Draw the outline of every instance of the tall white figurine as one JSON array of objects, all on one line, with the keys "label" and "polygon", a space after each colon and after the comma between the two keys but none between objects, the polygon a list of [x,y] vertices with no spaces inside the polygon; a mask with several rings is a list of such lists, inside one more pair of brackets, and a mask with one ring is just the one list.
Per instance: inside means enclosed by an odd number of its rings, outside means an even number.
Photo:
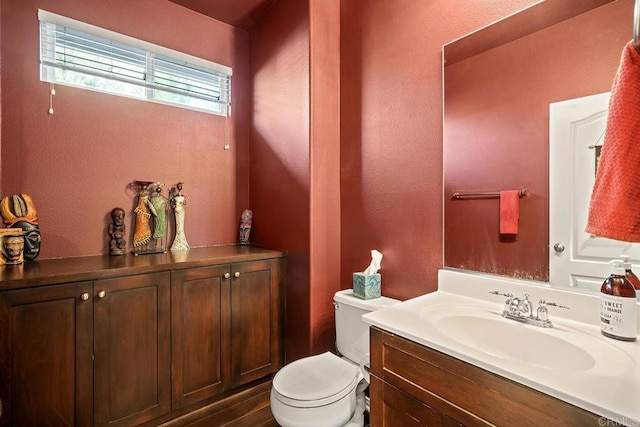
[{"label": "tall white figurine", "polygon": [[176,234],[171,247],[171,251],[184,251],[190,249],[184,230],[185,213],[184,208],[186,204],[186,198],[182,193],[183,183],[179,181],[171,190],[171,205],[174,211],[176,227]]}]

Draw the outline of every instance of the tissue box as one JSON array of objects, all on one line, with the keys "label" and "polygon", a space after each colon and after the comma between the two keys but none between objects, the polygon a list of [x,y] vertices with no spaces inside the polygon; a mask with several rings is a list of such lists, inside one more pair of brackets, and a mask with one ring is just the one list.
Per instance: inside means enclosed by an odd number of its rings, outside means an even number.
[{"label": "tissue box", "polygon": [[353,273],[353,295],[362,299],[371,299],[381,297],[381,276],[378,272],[372,275],[366,275],[362,273]]}]

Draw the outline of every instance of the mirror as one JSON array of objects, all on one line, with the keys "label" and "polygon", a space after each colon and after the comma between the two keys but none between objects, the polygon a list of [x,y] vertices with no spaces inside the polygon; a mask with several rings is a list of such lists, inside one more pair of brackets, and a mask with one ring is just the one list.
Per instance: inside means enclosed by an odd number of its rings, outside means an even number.
[{"label": "mirror", "polygon": [[[551,103],[610,91],[623,48],[632,37],[634,0],[594,0],[570,3],[546,0],[444,46],[443,50],[444,124],[443,134],[444,190],[444,266],[545,282],[549,280],[549,110]],[[519,190],[524,194],[518,199],[519,217],[517,234],[500,234],[500,191]],[[471,196],[456,199],[454,193]]]}]

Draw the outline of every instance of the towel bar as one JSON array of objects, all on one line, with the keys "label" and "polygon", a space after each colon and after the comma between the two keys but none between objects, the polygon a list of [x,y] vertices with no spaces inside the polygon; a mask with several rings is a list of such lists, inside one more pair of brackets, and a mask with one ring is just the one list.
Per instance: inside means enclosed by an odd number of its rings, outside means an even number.
[{"label": "towel bar", "polygon": [[[500,198],[500,191],[489,191],[487,192],[454,192],[452,195],[452,199],[459,199],[480,198]],[[527,191],[524,189],[518,189],[518,196],[521,198],[527,195]]]}]

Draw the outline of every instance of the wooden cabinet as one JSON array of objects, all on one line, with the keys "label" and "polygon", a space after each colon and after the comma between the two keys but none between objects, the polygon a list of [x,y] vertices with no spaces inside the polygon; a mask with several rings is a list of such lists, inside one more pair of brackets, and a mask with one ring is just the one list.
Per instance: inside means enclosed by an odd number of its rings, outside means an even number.
[{"label": "wooden cabinet", "polygon": [[581,427],[603,425],[603,418],[570,404],[426,347],[373,327],[371,331],[371,427],[406,425],[445,426],[525,426],[558,425]]},{"label": "wooden cabinet", "polygon": [[[180,254],[114,257],[42,261],[13,270],[12,282],[1,278],[5,269],[0,271],[0,426],[116,426],[155,425],[170,421],[181,426],[183,418],[193,422],[237,405],[236,395],[250,394],[255,387],[261,389],[283,363],[284,256],[282,252],[246,247],[197,248]],[[16,280],[16,272],[24,275]]]},{"label": "wooden cabinet", "polygon": [[94,281],[94,293],[96,297],[94,304],[94,401],[95,424],[99,426],[133,426],[168,413],[171,409],[170,390],[170,301],[169,272],[158,273],[101,280]]},{"label": "wooden cabinet", "polygon": [[2,340],[2,361],[2,382],[10,387],[3,389],[2,399],[5,415],[1,418],[3,425],[93,425],[131,426],[157,417],[170,411],[169,390],[170,383],[169,362],[169,273],[152,274],[9,291],[0,295]]},{"label": "wooden cabinet", "polygon": [[172,309],[173,357],[172,361],[173,385],[173,405],[177,408],[209,398],[227,390],[269,375],[282,366],[282,296],[280,259],[271,259],[172,272]]},{"label": "wooden cabinet", "polygon": [[231,309],[231,383],[233,387],[241,385],[275,372],[283,365],[282,348],[283,346],[283,334],[281,326],[283,299],[282,288],[280,284],[282,280],[282,271],[279,267],[279,260],[265,260],[247,263],[232,264]]},{"label": "wooden cabinet", "polygon": [[174,408],[179,408],[209,398],[227,390],[229,386],[228,378],[230,327],[229,323],[230,277],[230,270],[228,265],[176,271],[171,273],[172,313],[172,374],[173,378],[172,397]]},{"label": "wooden cabinet", "polygon": [[372,403],[377,404],[374,411],[372,407],[372,413],[377,417],[371,421],[372,425],[395,426],[438,426],[442,425],[442,414],[415,398],[384,382],[374,376],[371,376],[371,389],[370,396]]},{"label": "wooden cabinet", "polygon": [[80,282],[49,287],[22,289],[3,292],[0,297],[0,397],[3,406],[0,425],[26,426],[45,425],[57,426],[68,425],[91,425],[93,417],[92,362],[93,332],[93,302],[91,282]]}]

